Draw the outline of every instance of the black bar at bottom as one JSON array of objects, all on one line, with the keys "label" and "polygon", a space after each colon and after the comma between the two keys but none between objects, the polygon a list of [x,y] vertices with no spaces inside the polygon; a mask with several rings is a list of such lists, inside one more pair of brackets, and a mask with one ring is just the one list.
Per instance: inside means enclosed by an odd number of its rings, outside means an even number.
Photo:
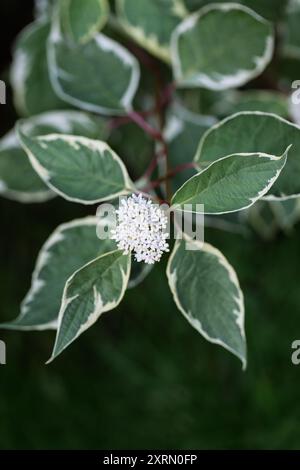
[{"label": "black bar at bottom", "polygon": [[191,450],[187,451],[159,450],[147,450],[125,451],[117,450],[113,451],[109,450],[90,451],[76,450],[69,450],[63,451],[56,450],[50,451],[32,450],[0,451],[0,460],[1,468],[5,468],[4,464],[8,464],[8,468],[15,463],[30,464],[34,469],[36,464],[39,468],[44,464],[56,463],[61,464],[65,462],[68,464],[74,463],[85,470],[101,467],[114,466],[122,466],[125,468],[134,468],[142,466],[146,466],[177,465],[198,468],[207,464],[211,466],[212,464],[237,463],[242,465],[251,463],[268,464],[284,464],[293,463],[298,464],[300,460],[300,451],[253,451],[249,450],[225,451],[201,451]]}]

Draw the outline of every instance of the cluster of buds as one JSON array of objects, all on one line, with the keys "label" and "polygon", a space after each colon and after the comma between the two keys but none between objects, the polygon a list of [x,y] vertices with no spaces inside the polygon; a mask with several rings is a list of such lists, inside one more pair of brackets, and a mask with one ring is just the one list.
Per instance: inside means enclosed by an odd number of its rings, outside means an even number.
[{"label": "cluster of buds", "polygon": [[169,246],[166,240],[170,236],[166,231],[168,223],[168,218],[160,207],[154,205],[150,199],[144,198],[141,194],[137,195],[133,194],[131,197],[122,199],[119,209],[116,211],[117,215],[117,224],[115,229],[111,231],[111,238],[117,242],[118,248],[126,254],[133,252],[135,256],[136,261],[149,264],[153,264],[161,259],[162,254],[169,251]]}]

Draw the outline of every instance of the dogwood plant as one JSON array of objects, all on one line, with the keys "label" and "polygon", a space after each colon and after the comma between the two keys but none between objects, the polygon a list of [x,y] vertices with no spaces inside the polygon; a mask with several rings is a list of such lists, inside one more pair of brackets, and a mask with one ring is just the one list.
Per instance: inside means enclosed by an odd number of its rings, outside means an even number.
[{"label": "dogwood plant", "polygon": [[[244,299],[235,270],[219,250],[185,232],[174,240],[172,236],[175,217],[205,215],[205,225],[245,232],[255,229],[268,239],[278,228],[288,230],[299,218],[300,169],[300,125],[294,82],[300,75],[300,35],[296,20],[300,18],[300,0],[240,0],[235,3],[204,0],[51,0],[36,3],[36,19],[20,33],[13,51],[13,61],[10,74],[15,106],[20,118],[12,131],[0,140],[0,191],[3,196],[24,203],[44,203],[57,196],[76,203],[90,206],[90,216],[60,225],[43,245],[37,260],[30,289],[22,304],[19,318],[0,326],[7,329],[35,330],[56,329],[56,340],[50,361],[57,356],[105,313],[117,307],[129,288],[136,287],[162,258],[168,257],[167,278],[177,308],[194,328],[206,339],[231,351],[246,365],[246,339],[244,325]],[[97,216],[95,207],[110,202],[116,210],[116,223],[107,237],[98,237],[98,230],[106,221]],[[173,214],[170,221],[160,203],[170,205]]]}]

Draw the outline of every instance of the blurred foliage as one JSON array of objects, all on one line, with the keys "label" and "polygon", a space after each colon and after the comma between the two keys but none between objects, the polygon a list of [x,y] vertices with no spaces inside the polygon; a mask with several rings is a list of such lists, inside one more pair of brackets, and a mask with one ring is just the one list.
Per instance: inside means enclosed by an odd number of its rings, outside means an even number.
[{"label": "blurred foliage", "polygon": [[[175,448],[179,449],[200,448],[299,448],[299,430],[300,406],[297,399],[300,369],[291,364],[291,342],[300,337],[299,309],[300,305],[299,278],[300,226],[289,238],[281,236],[269,244],[256,238],[248,239],[223,232],[206,232],[206,238],[220,248],[239,271],[246,302],[246,323],[250,355],[248,370],[242,374],[238,361],[228,353],[206,342],[186,322],[173,304],[164,275],[164,265],[157,266],[141,286],[127,293],[123,304],[115,311],[107,314],[68,351],[52,365],[45,366],[54,339],[52,332],[36,333],[1,332],[1,338],[7,342],[7,365],[0,367],[0,448],[86,448]],[[0,278],[1,320],[12,319],[17,315],[20,301],[27,291],[35,257],[41,244],[59,222],[83,215],[86,209],[58,200],[52,201],[42,206],[22,206],[2,199],[0,206],[2,227],[0,256],[1,262]]]},{"label": "blurred foliage", "polygon": [[[0,449],[104,449],[173,448],[180,449],[203,448],[214,449],[219,448],[300,449],[298,389],[300,382],[300,367],[293,366],[290,359],[292,341],[300,337],[300,292],[299,287],[300,225],[287,238],[281,233],[269,244],[254,236],[247,238],[223,232],[206,230],[206,239],[222,250],[238,271],[246,302],[246,328],[250,353],[248,369],[243,374],[236,358],[201,338],[186,322],[173,303],[164,274],[164,263],[156,267],[138,290],[129,291],[119,309],[106,315],[61,357],[48,367],[43,364],[49,357],[54,338],[53,332],[29,333],[1,331],[0,336],[7,344],[7,366],[0,366]],[[29,288],[32,270],[40,246],[59,223],[88,214],[86,208],[57,199],[42,205],[20,205],[1,198],[0,203],[1,227],[0,260],[0,321],[12,319],[18,315],[20,302]],[[2,28],[0,35],[3,40],[1,78],[9,59],[7,52],[13,36],[30,18],[31,2],[2,1],[3,23],[7,29]],[[3,106],[1,110],[1,134],[12,126],[14,116],[9,106]],[[18,16],[10,15],[18,7]]]}]

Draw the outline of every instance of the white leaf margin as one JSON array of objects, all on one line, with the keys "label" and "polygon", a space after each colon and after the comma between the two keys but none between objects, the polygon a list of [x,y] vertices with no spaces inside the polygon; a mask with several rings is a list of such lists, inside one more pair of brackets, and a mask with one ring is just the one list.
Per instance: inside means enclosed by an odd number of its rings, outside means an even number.
[{"label": "white leaf margin", "polygon": [[[181,304],[177,291],[176,284],[177,284],[176,269],[172,271],[172,264],[178,250],[182,241],[181,240],[177,240],[168,261],[167,268],[167,276],[170,289],[176,305],[179,310],[190,324],[194,328],[208,341],[214,344],[220,345],[229,351],[241,360],[244,372],[246,370],[247,364],[247,358],[240,355],[232,348],[219,338],[211,337],[203,328],[199,320],[191,317],[188,312],[186,312]],[[217,258],[219,262],[227,271],[230,279],[237,289],[238,293],[238,297],[233,297],[239,309],[233,312],[236,316],[236,322],[246,345],[245,324],[245,313],[244,298],[237,275],[233,267],[229,263],[223,254],[218,249],[207,243],[203,243],[196,240],[185,240],[185,242],[192,243],[196,248],[198,250],[204,251],[213,255]]]},{"label": "white leaf margin", "polygon": [[[100,6],[100,10],[102,7],[102,14],[95,22],[81,39],[78,43],[83,45],[93,38],[95,34],[101,30],[105,25],[109,17],[109,7],[108,0],[96,0]],[[70,12],[71,4],[72,0],[69,0],[67,5],[63,16],[65,27],[66,27],[71,38],[75,41],[75,38],[72,29],[71,23]]]},{"label": "white leaf margin", "polygon": [[[73,124],[78,124],[89,129],[89,126],[93,125],[92,119],[89,115],[82,111],[72,110],[60,110],[56,111],[49,111],[24,119],[24,126],[29,133],[34,127],[36,125],[54,126],[60,129],[61,133],[71,133]],[[51,189],[45,189],[45,191],[27,192],[12,190],[8,188],[5,182],[0,177],[0,195],[14,201],[26,204],[29,203],[41,203],[52,199],[57,196]],[[0,139],[0,152],[5,150],[22,148],[17,136],[16,130],[12,129]]]},{"label": "white leaf margin", "polygon": [[[35,203],[40,203],[45,202],[54,198],[55,197],[55,193],[49,189],[45,188],[45,190],[32,192],[19,191],[11,189],[8,187],[6,182],[0,178],[0,195],[10,200],[26,204]],[[15,130],[11,130],[5,135],[1,138],[0,143],[0,159],[1,157],[1,152],[16,149],[23,149],[19,143]],[[25,154],[23,158],[26,158]]]},{"label": "white leaf margin", "polygon": [[62,349],[61,348],[57,354],[56,350],[61,326],[63,320],[64,314],[69,304],[79,296],[68,298],[68,288],[78,273],[90,265],[97,262],[102,258],[121,251],[117,249],[103,254],[88,263],[73,273],[67,281],[64,289],[61,306],[58,316],[57,333],[52,355],[46,364],[49,364],[59,355],[83,333],[99,320],[101,315],[116,308],[119,305],[123,298],[127,289],[129,281],[131,269],[131,256],[122,254],[119,256],[127,256],[127,269],[125,273],[121,268],[121,273],[123,282],[122,289],[119,296],[106,304],[103,304],[100,291],[98,293],[96,286],[93,286],[94,290],[94,310],[90,312],[86,322],[81,325],[76,334],[71,341],[67,342]]},{"label": "white leaf margin", "polygon": [[[263,198],[269,191],[279,176],[281,172],[285,166],[287,160],[287,156],[290,149],[292,146],[291,144],[281,156],[275,156],[259,152],[255,153],[243,153],[233,154],[226,156],[214,161],[206,167],[186,181],[175,193],[172,200],[176,197],[177,193],[181,191],[183,187],[189,183],[192,180],[198,177],[212,167],[222,161],[234,157],[248,157],[255,156],[261,158],[269,159],[271,161],[278,161],[283,160],[282,167],[276,171],[274,177],[270,178],[267,183],[265,187],[260,190],[256,197],[250,199],[250,203],[242,207],[235,210],[224,211],[216,212],[207,212],[204,208],[204,212],[184,210],[180,208],[177,204],[172,205],[172,208],[177,211],[192,213],[204,214],[211,215],[219,215],[237,212],[247,209],[256,203],[258,200]],[[188,203],[188,201],[181,203],[180,205]]]},{"label": "white leaf margin", "polygon": [[267,26],[272,27],[271,23],[247,6],[240,4],[229,2],[221,4],[215,3],[205,6],[198,11],[190,15],[175,28],[171,37],[171,53],[174,76],[178,87],[203,87],[215,91],[225,90],[241,86],[260,75],[272,59],[274,52],[275,44],[274,35],[269,35],[266,40],[265,50],[263,56],[255,58],[255,66],[253,70],[241,70],[233,75],[219,75],[219,79],[213,79],[204,73],[198,75],[197,84],[193,78],[193,84],[189,84],[188,81],[182,80],[183,74],[181,63],[178,51],[178,41],[181,35],[190,30],[194,29],[200,19],[208,13],[215,10],[226,12],[233,10],[239,10],[247,13],[259,22]]},{"label": "white leaf margin", "polygon": [[30,71],[31,63],[31,58],[18,43],[21,37],[25,41],[38,30],[44,27],[48,24],[48,20],[44,18],[40,18],[39,20],[31,23],[27,26],[18,34],[13,50],[13,59],[9,74],[10,81],[13,91],[13,99],[15,107],[19,112],[20,114],[29,115],[26,103],[26,80]]},{"label": "white leaf margin", "polygon": [[[154,34],[146,35],[142,27],[133,25],[129,22],[125,13],[125,4],[126,0],[116,0],[116,8],[118,20],[120,21],[121,26],[129,36],[133,39],[145,49],[154,55],[168,64],[171,64],[171,60],[170,47],[168,44],[163,44],[159,42],[158,37]],[[180,17],[184,18],[188,14],[188,10],[186,9],[185,5],[182,0],[172,0],[173,6],[173,12],[177,14],[180,19]]]},{"label": "white leaf margin", "polygon": [[95,117],[81,110],[59,109],[61,110],[48,111],[26,118],[20,120],[24,125],[24,129],[26,129],[26,133],[34,130],[34,126],[38,126],[41,125],[53,127],[59,129],[61,134],[72,134],[73,126],[78,125],[84,127],[89,130],[91,126],[96,126],[96,121],[93,121],[93,119],[102,119],[99,116]]},{"label": "white leaf margin", "polygon": [[[205,143],[206,138],[213,132],[221,127],[228,122],[240,116],[262,116],[274,118],[279,121],[291,127],[295,128],[300,131],[300,125],[294,123],[286,120],[286,119],[273,113],[269,113],[260,111],[242,111],[235,113],[218,122],[205,132],[201,138],[199,144],[194,160],[195,163],[200,170],[201,165],[207,165],[211,162],[201,161],[201,156],[203,147]],[[296,193],[298,194],[288,195],[282,194],[281,196],[269,195],[263,197],[264,200],[273,201],[283,201],[300,197],[300,193]],[[291,144],[286,151],[290,148],[293,144]],[[262,153],[258,151],[257,153]]]},{"label": "white leaf margin", "polygon": [[100,114],[108,115],[117,114],[122,115],[126,111],[132,111],[132,102],[139,85],[140,77],[140,69],[139,64],[135,57],[125,48],[120,44],[101,33],[96,34],[90,42],[94,41],[98,48],[116,56],[125,65],[131,68],[131,78],[128,86],[120,100],[121,105],[124,107],[124,111],[117,109],[108,108],[86,102],[71,96],[64,91],[59,82],[57,74],[57,68],[55,54],[55,50],[56,44],[63,40],[63,36],[60,30],[58,19],[58,12],[55,13],[47,45],[47,57],[50,80],[56,94],[64,101],[82,109]]},{"label": "white leaf margin", "polygon": [[142,283],[150,273],[152,270],[154,266],[152,265],[143,263],[143,266],[141,267],[141,271],[136,277],[129,279],[128,285],[128,289],[133,289]]},{"label": "white leaf margin", "polygon": [[167,142],[170,143],[181,134],[184,130],[187,124],[191,124],[197,126],[203,126],[210,127],[214,125],[218,122],[217,118],[211,115],[200,115],[193,112],[186,108],[179,102],[175,101],[173,105],[170,109],[163,132],[163,135]]},{"label": "white leaf margin", "polygon": [[39,277],[42,270],[49,262],[51,258],[51,249],[65,238],[64,232],[76,227],[89,226],[95,225],[95,230],[101,222],[99,218],[94,216],[89,216],[81,219],[75,219],[69,222],[59,225],[48,238],[41,248],[38,255],[32,277],[31,286],[29,290],[21,304],[21,312],[19,316],[10,323],[10,322],[5,323],[5,328],[13,330],[33,331],[56,330],[58,323],[57,321],[50,322],[33,326],[26,326],[18,325],[17,322],[26,316],[29,308],[28,305],[33,301],[36,296],[45,285],[45,282],[40,279]]},{"label": "white leaf margin", "polygon": [[58,189],[50,182],[51,176],[49,172],[38,160],[23,141],[21,128],[22,124],[21,120],[17,126],[18,133],[22,146],[26,152],[34,169],[45,183],[57,194],[69,201],[79,203],[86,205],[91,205],[110,200],[118,197],[127,195],[135,191],[133,183],[130,179],[126,168],[120,157],[116,154],[106,142],[79,136],[55,133],[33,138],[41,142],[50,142],[53,140],[61,140],[73,147],[76,151],[76,143],[78,142],[91,150],[103,154],[106,150],[110,153],[112,158],[117,162],[122,172],[124,180],[124,190],[106,196],[102,198],[87,201],[79,198],[68,196],[62,191]]}]

